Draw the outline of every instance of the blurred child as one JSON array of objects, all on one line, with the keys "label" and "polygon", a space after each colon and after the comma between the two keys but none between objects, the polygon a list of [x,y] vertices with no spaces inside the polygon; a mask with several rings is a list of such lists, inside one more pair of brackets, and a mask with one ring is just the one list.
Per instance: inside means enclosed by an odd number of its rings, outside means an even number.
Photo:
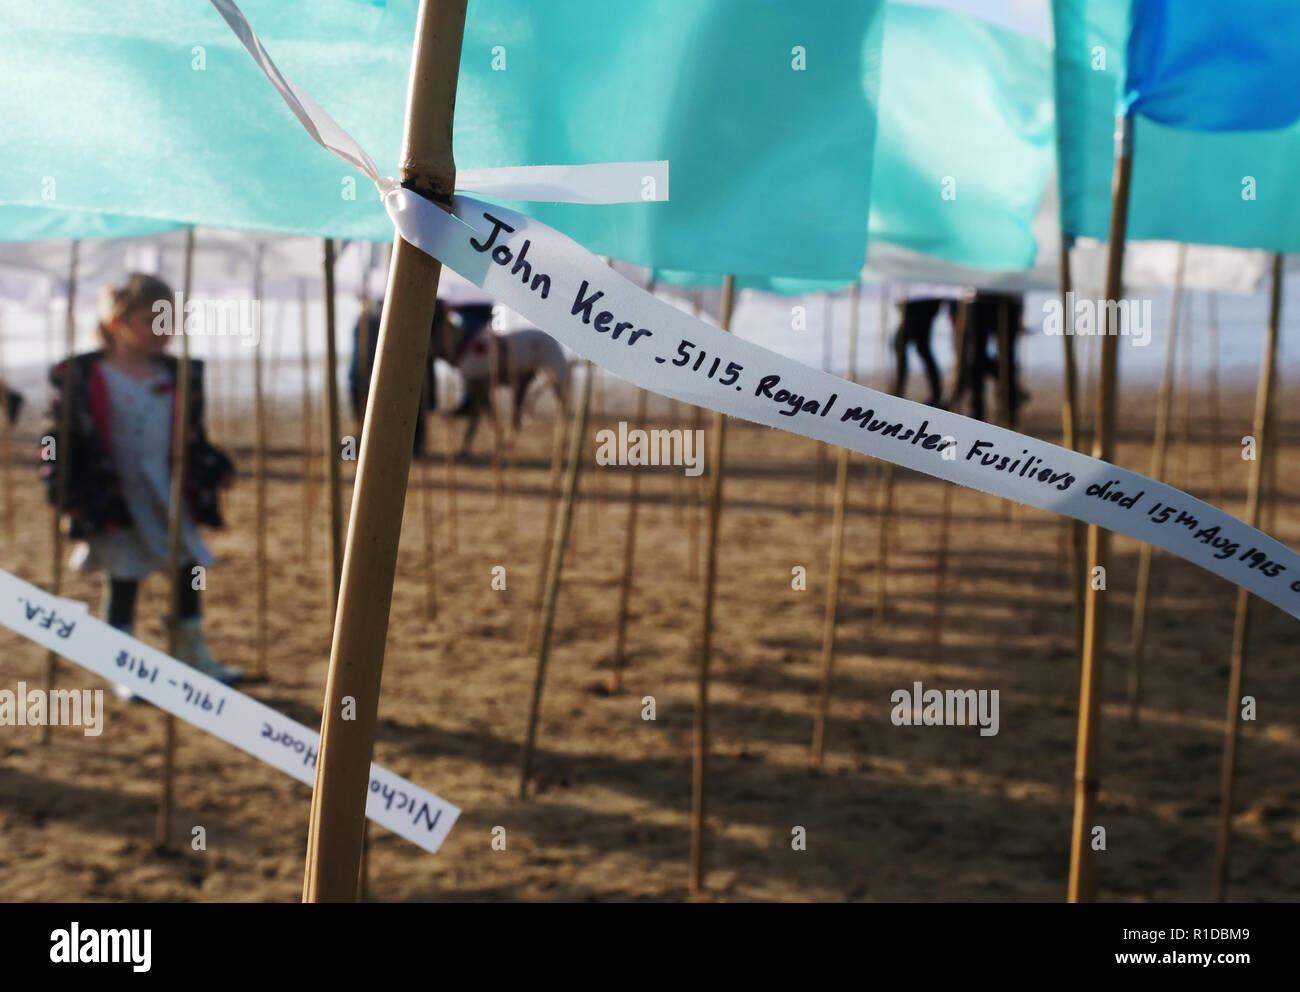
[{"label": "blurred child", "polygon": [[[160,302],[173,307],[173,292],[167,284],[151,275],[131,274],[123,288],[103,287],[99,301],[100,350],[75,356],[55,366],[49,376],[55,391],[52,411],[55,458],[41,465],[49,500],[56,503],[58,465],[66,463],[64,512],[70,538],[80,541],[70,563],[76,570],[104,573],[107,622],[128,634],[133,631],[138,583],[147,575],[168,570],[168,528],[171,487],[171,440],[180,362],[164,353],[171,336],[154,330]],[[193,580],[193,568],[213,563],[195,525],[223,526],[217,492],[233,480],[233,465],[227,455],[209,443],[204,430],[203,363],[191,359],[185,446],[185,499],[182,511],[181,567],[176,577],[179,603],[177,659],[229,685],[241,681],[242,672],[218,664],[209,653],[201,628],[199,593]],[[57,437],[64,402],[70,403],[70,437]],[[130,699],[130,691],[118,686],[118,695]],[[173,314],[173,325],[180,327],[182,314]]]}]

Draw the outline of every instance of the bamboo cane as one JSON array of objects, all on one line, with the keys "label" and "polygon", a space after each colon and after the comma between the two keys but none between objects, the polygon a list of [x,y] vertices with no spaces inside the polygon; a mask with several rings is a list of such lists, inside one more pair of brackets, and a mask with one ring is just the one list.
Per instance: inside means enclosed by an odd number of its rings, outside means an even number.
[{"label": "bamboo cane", "polygon": [[942,495],[940,524],[936,563],[935,615],[931,633],[931,662],[936,665],[942,660],[942,639],[945,616],[947,587],[946,582],[949,552],[953,485],[941,479]]},{"label": "bamboo cane", "polygon": [[339,447],[340,433],[339,400],[337,381],[337,355],[334,269],[335,263],[335,246],[333,238],[325,238],[323,245],[323,276],[325,339],[326,346],[325,363],[326,445],[328,495],[330,524],[331,621],[337,614],[343,565],[343,536],[340,452]]},{"label": "bamboo cane", "polygon": [[[702,624],[693,743],[692,810],[689,876],[689,890],[693,896],[703,890],[705,798],[708,743],[708,701],[709,667],[712,645],[714,598],[717,574],[717,552],[723,491],[726,422],[722,413],[714,411],[712,425],[711,468],[708,536],[706,546],[705,585],[703,599]],[[734,276],[726,275],[723,284],[720,326],[729,332],[734,302]]]},{"label": "bamboo cane", "polygon": [[[840,446],[837,450],[837,471],[834,498],[831,551],[823,627],[820,686],[813,733],[811,766],[819,770],[823,764],[826,725],[829,713],[830,691],[836,639],[836,627],[838,616],[839,588],[842,566],[850,449]],[[860,281],[855,281],[849,301],[847,380],[855,382],[860,295]]]},{"label": "bamboo cane", "polygon": [[572,529],[572,522],[582,461],[582,451],[589,421],[594,375],[592,362],[585,362],[582,395],[574,414],[574,424],[570,442],[563,501],[551,546],[538,643],[537,665],[521,766],[519,797],[525,799],[530,778],[541,702],[550,650],[555,611],[565,554]]},{"label": "bamboo cane", "polygon": [[458,550],[458,511],[455,438],[452,421],[448,414],[441,418],[443,422],[444,462],[446,497],[447,534],[448,552],[454,555]]},{"label": "bamboo cane", "polygon": [[500,348],[500,337],[493,328],[488,328],[490,384],[489,401],[489,412],[491,416],[493,435],[492,480],[494,499],[494,507],[498,512],[502,509],[504,497],[503,483],[502,446],[503,441],[498,404],[500,387],[502,383]]},{"label": "bamboo cane", "polygon": [[[1063,319],[1063,364],[1064,374],[1062,412],[1063,445],[1070,450],[1079,450],[1078,374],[1073,340],[1074,334],[1074,320],[1073,307],[1069,305],[1069,295],[1072,291],[1072,277],[1070,259],[1073,237],[1062,235],[1060,251],[1060,276]],[[1070,517],[1065,523],[1068,528],[1068,578],[1072,596],[1076,657],[1081,658],[1084,609],[1084,586],[1080,574],[1085,558],[1085,528],[1083,522]]]},{"label": "bamboo cane", "polygon": [[[181,313],[173,315],[174,329],[181,339],[181,354],[178,366],[178,380],[173,405],[171,448],[171,469],[168,524],[168,572],[170,591],[170,612],[167,625],[169,657],[176,657],[179,643],[181,592],[180,570],[182,562],[183,523],[185,510],[187,434],[190,428],[188,407],[191,388],[191,369],[189,353],[189,335],[185,332],[183,307]],[[155,829],[155,848],[165,850],[170,846],[174,790],[174,759],[176,739],[175,716],[167,714],[164,721],[165,734],[161,794]],[[188,227],[185,236],[182,300],[188,301],[191,293],[194,240],[194,228]]]},{"label": "bamboo cane", "polygon": [[1184,490],[1190,490],[1191,395],[1192,358],[1195,348],[1195,337],[1193,317],[1194,311],[1194,299],[1189,296],[1186,303],[1186,327],[1184,334],[1186,347],[1182,349],[1179,398],[1178,450],[1179,458],[1178,487]]},{"label": "bamboo cane", "polygon": [[[688,543],[688,581],[695,582],[699,577],[700,551],[700,527],[702,511],[702,479],[697,479],[689,488],[690,505],[689,510]],[[702,410],[697,406],[691,405],[691,427],[693,438],[699,438],[702,430]],[[700,291],[696,290],[692,292],[692,313],[699,320],[702,311]]]},{"label": "bamboo cane", "polygon": [[0,392],[0,488],[3,492],[3,524],[7,542],[12,548],[15,538],[15,510],[12,475],[14,454],[13,450],[12,427],[9,419],[10,399],[5,356],[5,337],[3,319],[3,312],[0,312],[0,385],[4,385]]},{"label": "bamboo cane", "polygon": [[[889,538],[888,534],[893,505],[894,475],[894,464],[889,462],[881,462],[881,473],[877,507],[878,528],[877,535],[877,550],[874,579],[875,584],[872,626],[877,627],[884,622],[886,613],[886,593],[888,566]],[[888,303],[889,297],[887,284],[880,284],[879,331],[876,366],[880,373],[880,382],[883,389],[889,378],[885,365],[887,352],[888,326]]]},{"label": "bamboo cane", "polygon": [[[1169,415],[1171,406],[1175,355],[1177,348],[1178,325],[1186,258],[1186,244],[1179,244],[1161,381],[1158,393],[1150,477],[1157,481],[1163,481],[1166,459]],[[1131,653],[1128,686],[1129,717],[1135,724],[1139,718],[1141,694],[1141,669],[1144,656],[1146,616],[1153,547],[1143,541],[1140,547],[1131,639]],[[1184,351],[1190,350],[1188,341],[1184,346]]]},{"label": "bamboo cane", "polygon": [[1216,506],[1220,505],[1222,494],[1222,482],[1219,445],[1221,430],[1221,413],[1218,369],[1219,353],[1217,293],[1209,292],[1207,302],[1207,341],[1208,407],[1210,427],[1211,502]]},{"label": "bamboo cane", "polygon": [[[397,236],[394,245],[379,339],[379,353],[361,442],[326,690],[304,885],[304,902],[355,900],[366,801],[399,533],[413,444],[415,422],[434,313],[440,263]],[[465,0],[420,0],[410,78],[400,176],[403,183],[448,210],[456,179],[451,145],[452,121],[465,13]],[[354,719],[344,720],[344,699],[355,702]]]},{"label": "bamboo cane", "polygon": [[[76,386],[76,372],[74,363],[76,330],[75,309],[79,255],[79,241],[74,239],[70,246],[69,272],[67,288],[67,307],[65,317],[65,347],[66,357],[60,408],[58,443],[64,447],[63,457],[59,458],[56,449],[56,498],[52,521],[52,572],[51,593],[56,596],[61,595],[63,575],[63,540],[62,517],[67,491],[67,467],[72,447],[70,441],[72,407]],[[47,700],[54,688],[58,670],[58,659],[55,651],[48,651],[47,656],[46,681]],[[51,725],[48,720],[42,731],[41,744],[48,745],[51,738]]]},{"label": "bamboo cane", "polygon": [[[1231,835],[1231,824],[1242,687],[1250,632],[1250,595],[1243,586],[1238,590],[1232,648],[1221,776],[1221,792],[1217,823],[1216,848],[1212,892],[1213,901],[1222,902],[1226,894]],[[1276,376],[1276,362],[1282,297],[1283,255],[1277,252],[1273,259],[1269,319],[1258,383],[1254,419],[1256,457],[1251,466],[1248,481],[1246,523],[1253,528],[1259,525],[1261,506],[1261,484],[1263,477],[1274,425],[1272,418]]]},{"label": "bamboo cane", "polygon": [[[998,374],[997,406],[1000,423],[1009,430],[1013,429],[1011,413],[1014,401],[1011,379],[1012,363],[1011,347],[1012,343],[1007,299],[1003,295],[997,302]],[[1018,533],[1018,509],[1021,504],[1004,499],[998,501],[1004,521],[1016,520]]]},{"label": "bamboo cane", "polygon": [[[824,524],[826,463],[827,445],[820,441],[815,441],[816,457],[816,468],[814,520],[816,530],[820,531]],[[823,356],[822,367],[823,371],[829,371],[829,356],[831,347],[832,325],[832,303],[830,292],[823,294]]]},{"label": "bamboo cane", "polygon": [[[267,488],[267,467],[268,421],[264,391],[264,373],[262,355],[262,327],[259,316],[253,357],[254,367],[254,391],[256,434],[255,468],[256,476],[256,542],[257,564],[257,673],[258,679],[265,679],[267,675],[268,570],[267,526],[269,510]],[[255,248],[253,278],[253,299],[256,304],[263,296],[263,246],[260,242]]]},{"label": "bamboo cane", "polygon": [[428,458],[422,458],[418,464],[418,481],[421,518],[422,522],[423,570],[425,578],[426,606],[426,616],[429,621],[437,620],[436,559],[434,541],[435,524],[432,505],[430,467]]},{"label": "bamboo cane", "polygon": [[[684,472],[676,475],[670,484],[672,499],[672,521],[679,529],[683,522],[689,496],[687,483],[689,478]],[[681,425],[680,429],[686,430],[683,404],[675,399],[669,399],[668,404],[668,420],[670,425]]]},{"label": "bamboo cane", "polygon": [[[621,581],[611,684],[611,692],[621,692],[623,671],[626,665],[625,649],[627,624],[634,564],[641,473],[634,469],[631,474],[628,503],[628,513],[624,547],[624,564]],[[638,389],[636,415],[638,427],[643,427],[646,419],[647,393],[644,389]]]},{"label": "bamboo cane", "polygon": [[[1069,902],[1091,902],[1095,893],[1094,865],[1089,841],[1098,786],[1097,764],[1099,700],[1105,645],[1105,600],[1091,579],[1097,566],[1109,564],[1110,533],[1095,525],[1088,526],[1089,581],[1086,589],[1083,652],[1080,671],[1079,718],[1076,753],[1075,798],[1068,894]],[[1106,300],[1111,303],[1122,297],[1122,273],[1133,156],[1131,116],[1122,116],[1117,121],[1115,166],[1106,281]],[[1108,305],[1108,329],[1101,342],[1101,365],[1097,394],[1096,429],[1092,456],[1108,462],[1113,458],[1113,428],[1117,403],[1118,309]]]},{"label": "bamboo cane", "polygon": [[[590,484],[592,488],[588,502],[588,534],[594,540],[598,537],[601,510],[605,501],[604,486],[604,476],[600,473],[593,473]],[[592,372],[597,378],[593,385],[593,420],[602,427],[605,422],[606,407],[605,384],[603,377],[599,377],[599,370],[593,365]]]},{"label": "bamboo cane", "polygon": [[[701,554],[700,545],[700,528],[703,509],[703,495],[701,483],[697,480],[691,487],[691,502],[688,532],[688,579],[691,583],[698,581]],[[700,438],[702,431],[702,410],[697,406],[692,406],[691,429],[695,438]]]},{"label": "bamboo cane", "polygon": [[547,501],[547,514],[543,532],[543,548],[539,561],[538,576],[533,601],[534,605],[527,642],[529,652],[536,651],[537,639],[540,633],[547,577],[554,539],[556,518],[561,499],[561,486],[567,422],[567,411],[562,401],[557,406],[552,432],[552,452]]},{"label": "bamboo cane", "polygon": [[312,454],[312,399],[310,383],[309,329],[306,280],[301,277],[298,281],[299,295],[301,342],[302,404],[302,450],[301,459],[302,485],[302,528],[301,535],[304,564],[310,565],[312,553],[312,536],[315,501],[314,469]]},{"label": "bamboo cane", "polygon": [[[942,655],[942,641],[946,607],[947,582],[953,493],[953,485],[941,481],[942,493],[940,523],[936,561],[935,615],[931,632],[931,662],[935,664],[940,662]],[[955,325],[964,331],[967,314],[967,301],[963,299],[958,304],[954,317]]]}]

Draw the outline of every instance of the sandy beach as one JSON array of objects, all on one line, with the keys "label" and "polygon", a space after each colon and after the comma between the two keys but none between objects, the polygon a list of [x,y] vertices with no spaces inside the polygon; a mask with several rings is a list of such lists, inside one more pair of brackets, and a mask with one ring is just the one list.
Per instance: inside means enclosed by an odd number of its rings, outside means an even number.
[{"label": "sandy beach", "polygon": [[[1060,901],[1066,896],[1078,680],[1062,518],[955,489],[941,615],[936,593],[943,483],[899,471],[888,538],[886,614],[875,623],[880,465],[855,455],[851,465],[839,631],[824,770],[809,770],[830,538],[835,455],[802,438],[732,420],[728,432],[710,704],[706,898],[722,900]],[[683,900],[687,893],[692,734],[701,614],[699,582],[707,480],[671,467],[643,469],[627,668],[620,693],[609,688],[631,469],[593,466],[595,431],[631,419],[631,396],[609,387],[593,416],[542,709],[533,796],[518,800],[519,762],[536,662],[525,644],[542,551],[552,433],[546,417],[527,421],[496,482],[488,425],[479,430],[476,461],[454,466],[457,529],[450,529],[448,469],[440,455],[413,468],[392,610],[375,760],[464,809],[441,852],[433,856],[375,826],[370,832],[367,897],[376,900]],[[175,854],[152,850],[165,718],[154,708],[107,698],[103,736],[57,727],[47,747],[34,728],[6,728],[0,739],[0,900],[293,901],[301,897],[310,789],[191,726],[178,725]],[[1154,559],[1141,718],[1131,722],[1125,700],[1137,542],[1117,536],[1109,572],[1109,638],[1100,744],[1100,813],[1108,844],[1096,876],[1102,900],[1199,901],[1209,898],[1235,588],[1162,552]],[[1242,726],[1229,898],[1248,902],[1300,899],[1300,626],[1256,600],[1245,691],[1257,698],[1258,720]],[[247,691],[295,720],[318,727],[330,644],[328,522],[321,453],[313,453],[310,495],[304,486],[299,409],[287,401],[274,406],[269,455],[268,682]],[[253,672],[258,664],[252,409],[216,406],[208,412],[213,438],[233,451],[241,474],[226,503],[229,528],[208,534],[216,557],[205,600],[207,636],[218,658]],[[1216,443],[1204,393],[1176,402],[1168,480],[1239,515],[1243,512],[1253,387],[1225,387]],[[31,410],[17,426],[12,484],[0,496],[0,515],[12,500],[15,531],[0,530],[0,567],[41,585],[50,579],[49,510],[33,469],[40,410]],[[927,688],[1000,690],[1000,728],[894,726],[890,693],[920,681]],[[1264,529],[1291,547],[1300,546],[1300,424],[1281,403],[1276,498],[1265,504]],[[1124,397],[1116,462],[1147,472],[1154,389]],[[0,629],[0,687],[44,683],[44,649]],[[1034,381],[1025,431],[1058,442],[1060,417],[1051,382]],[[156,576],[143,587],[136,636],[163,645],[166,584]],[[649,420],[662,427],[690,421],[690,411],[651,396]],[[63,593],[101,607],[98,580],[71,574]],[[64,661],[60,686],[105,689],[100,679]],[[206,828],[207,851],[189,849],[192,826]],[[794,567],[807,568],[807,590],[792,589]],[[806,850],[791,849],[794,828],[806,828]],[[505,566],[507,589],[491,588],[496,565]],[[441,450],[444,421],[435,417],[430,434]],[[643,720],[644,697],[654,697],[656,720]],[[495,827],[505,827],[506,850],[493,849]],[[427,496],[433,556],[424,551]],[[343,463],[345,503],[354,463]]]}]

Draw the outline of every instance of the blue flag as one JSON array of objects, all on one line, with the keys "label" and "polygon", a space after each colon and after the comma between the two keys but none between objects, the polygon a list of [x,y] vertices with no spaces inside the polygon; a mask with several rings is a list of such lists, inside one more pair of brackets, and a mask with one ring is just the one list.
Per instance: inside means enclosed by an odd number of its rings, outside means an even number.
[{"label": "blue flag", "polygon": [[[1217,132],[1189,130],[1160,123],[1139,114],[1134,123],[1135,150],[1128,227],[1129,240],[1170,240],[1287,252],[1300,250],[1300,122],[1275,130]],[[1130,0],[1053,0],[1058,159],[1062,230],[1073,235],[1105,239],[1108,234],[1114,155],[1115,115],[1125,76],[1126,32],[1130,16]]]},{"label": "blue flag", "polygon": [[1272,130],[1300,121],[1300,4],[1295,0],[1246,0],[1198,2],[1191,0],[1131,0],[1122,109],[1168,126],[1199,131]]}]

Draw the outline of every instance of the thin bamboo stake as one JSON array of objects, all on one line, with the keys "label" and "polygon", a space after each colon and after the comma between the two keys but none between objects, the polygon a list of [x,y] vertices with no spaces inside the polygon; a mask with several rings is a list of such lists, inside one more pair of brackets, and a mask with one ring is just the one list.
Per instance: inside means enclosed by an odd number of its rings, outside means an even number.
[{"label": "thin bamboo stake", "polygon": [[1186,327],[1184,334],[1186,347],[1182,349],[1180,384],[1178,437],[1179,463],[1179,488],[1190,491],[1191,396],[1192,357],[1195,347],[1195,339],[1193,319],[1193,298],[1189,296],[1187,303]]},{"label": "thin bamboo stake", "polygon": [[[177,387],[174,395],[171,446],[171,471],[168,522],[168,577],[170,592],[170,612],[167,625],[169,656],[176,657],[179,643],[181,591],[179,574],[182,562],[183,525],[186,485],[186,457],[189,424],[188,407],[191,388],[191,369],[189,353],[189,337],[184,328],[184,309],[173,317],[181,342]],[[170,845],[174,792],[174,758],[176,742],[175,716],[167,714],[164,721],[164,752],[160,802],[155,827],[155,848],[166,851]],[[194,240],[194,228],[188,227],[185,238],[182,300],[188,302],[191,293]]]},{"label": "thin bamboo stake", "polygon": [[421,518],[422,522],[423,570],[425,578],[426,604],[426,616],[430,621],[437,620],[436,559],[434,544],[435,523],[432,506],[431,485],[432,487],[429,458],[421,458],[418,464],[418,481]]},{"label": "thin bamboo stake", "polygon": [[309,328],[306,279],[298,279],[301,341],[302,405],[302,447],[301,462],[302,484],[302,552],[305,565],[310,566],[312,554],[312,535],[315,512],[315,495],[313,447],[313,407],[310,380],[309,341]]},{"label": "thin bamboo stake", "polygon": [[[1011,379],[1012,363],[1012,342],[1007,299],[1003,297],[997,301],[998,374],[998,413],[1002,426],[1012,430],[1011,410],[1014,402]],[[1013,507],[1019,508],[1020,504],[1004,499],[998,501],[1004,520],[1015,520],[1017,533],[1019,532],[1018,513]]]},{"label": "thin bamboo stake", "polygon": [[[705,585],[703,599],[702,624],[693,743],[692,807],[689,876],[689,890],[692,895],[698,895],[703,889],[704,855],[705,795],[708,743],[708,701],[709,667],[712,645],[714,598],[717,574],[717,553],[723,492],[726,421],[722,413],[714,411],[712,424],[711,467],[708,537],[706,547]],[[734,276],[726,275],[723,284],[720,323],[722,330],[729,332],[734,302]]]},{"label": "thin bamboo stake", "polygon": [[1220,505],[1222,494],[1222,480],[1220,460],[1221,412],[1218,368],[1219,362],[1219,347],[1217,303],[1217,293],[1209,292],[1207,303],[1207,322],[1208,344],[1207,369],[1208,379],[1208,408],[1210,423],[1211,502],[1216,506]]},{"label": "thin bamboo stake", "polygon": [[[1063,445],[1070,450],[1079,450],[1079,433],[1078,374],[1073,340],[1074,334],[1074,320],[1073,307],[1069,305],[1069,296],[1072,291],[1072,277],[1070,259],[1073,237],[1062,235],[1060,251],[1060,277],[1063,320],[1063,363],[1064,374],[1062,412]],[[1065,522],[1069,532],[1068,551],[1068,583],[1072,596],[1076,658],[1081,657],[1083,632],[1084,602],[1084,586],[1080,574],[1085,558],[1085,528],[1083,522],[1069,517]]]},{"label": "thin bamboo stake", "polygon": [[[69,272],[67,288],[67,307],[65,317],[65,345],[66,359],[62,390],[58,442],[64,448],[64,458],[59,458],[56,450],[56,500],[52,520],[52,571],[51,594],[59,596],[62,590],[64,548],[62,518],[67,492],[67,466],[72,447],[70,441],[72,408],[76,385],[76,371],[74,365],[76,328],[75,309],[79,255],[79,241],[74,239],[70,246]],[[47,699],[51,698],[58,672],[58,657],[54,651],[48,651],[47,656],[46,681]],[[42,730],[41,745],[48,745],[51,738],[51,725],[48,721]]]},{"label": "thin bamboo stake", "polygon": [[[1225,898],[1231,838],[1231,824],[1241,697],[1250,631],[1250,594],[1242,586],[1238,591],[1234,628],[1221,775],[1221,793],[1217,824],[1216,847],[1212,892],[1212,900],[1219,903]],[[1251,466],[1248,481],[1246,523],[1253,528],[1259,525],[1261,505],[1261,485],[1272,439],[1273,421],[1273,398],[1276,387],[1276,362],[1282,298],[1283,256],[1277,252],[1273,259],[1271,296],[1267,335],[1260,369],[1253,425],[1256,457]]]},{"label": "thin bamboo stake", "polygon": [[538,576],[533,601],[532,619],[527,640],[528,651],[536,651],[537,639],[540,633],[547,577],[554,541],[556,518],[561,500],[561,485],[567,427],[567,410],[561,401],[557,406],[552,432],[552,453],[550,474],[548,483],[547,514],[543,532],[543,548],[539,561]]},{"label": "thin bamboo stake", "polygon": [[[259,317],[253,354],[256,445],[255,453],[256,495],[257,613],[257,677],[264,680],[267,676],[267,626],[269,613],[268,592],[268,539],[267,535],[269,508],[267,488],[267,458],[268,432],[262,351],[263,328]],[[255,247],[253,277],[253,299],[256,305],[263,297],[263,246],[260,242]]]},{"label": "thin bamboo stake", "polygon": [[[1157,481],[1163,481],[1166,459],[1169,416],[1172,398],[1174,364],[1177,347],[1178,326],[1186,257],[1186,244],[1179,244],[1161,381],[1158,393],[1150,477]],[[1129,717],[1135,724],[1139,718],[1141,694],[1141,669],[1144,656],[1146,616],[1153,547],[1149,543],[1141,542],[1131,637],[1131,653],[1128,683],[1128,699]],[[1184,346],[1184,351],[1190,350],[1188,341]],[[1185,390],[1191,385],[1184,382]]]},{"label": "thin bamboo stake", "polygon": [[[379,354],[367,409],[354,490],[324,704],[304,888],[304,902],[349,901],[356,896],[365,808],[401,519],[412,452],[415,423],[433,319],[440,263],[396,236],[379,337]],[[452,121],[465,13],[465,0],[420,0],[409,86],[400,180],[448,210],[456,179],[451,145]],[[344,720],[344,700],[350,698],[356,709]]]},{"label": "thin bamboo stake", "polygon": [[942,639],[946,605],[947,578],[953,493],[953,485],[941,480],[942,494],[941,513],[936,566],[935,614],[931,634],[931,663],[938,664],[942,657]]},{"label": "thin bamboo stake", "polygon": [[340,452],[339,448],[340,432],[339,401],[337,381],[337,357],[334,268],[335,264],[335,246],[333,238],[325,238],[323,245],[323,275],[326,355],[325,360],[326,447],[330,531],[331,621],[337,615],[343,564],[343,536]]},{"label": "thin bamboo stake", "polygon": [[[884,622],[886,611],[886,591],[888,567],[889,537],[888,533],[893,505],[894,475],[894,464],[889,462],[880,462],[881,472],[877,506],[878,529],[877,536],[877,551],[874,576],[875,588],[872,627],[876,627]],[[876,367],[879,371],[881,389],[889,380],[886,364],[888,329],[888,286],[882,283],[879,287],[880,301]]]},{"label": "thin bamboo stake", "polygon": [[[674,524],[679,526],[683,523],[688,499],[688,476],[684,472],[676,475],[670,486],[672,497],[672,519]],[[668,420],[670,425],[681,425],[681,430],[686,430],[683,406],[677,399],[669,399]]]},{"label": "thin bamboo stake", "polygon": [[[611,692],[621,692],[623,671],[626,665],[625,649],[627,624],[634,564],[641,473],[635,466],[631,474],[628,502],[628,512],[624,548],[624,564],[621,581],[611,684]],[[647,392],[643,389],[638,389],[636,420],[638,428],[644,428],[646,418]]]},{"label": "thin bamboo stake", "polygon": [[443,426],[445,482],[447,507],[446,511],[448,552],[454,555],[458,550],[458,512],[456,462],[456,449],[453,425],[450,415],[442,416]]},{"label": "thin bamboo stake", "polygon": [[[931,630],[931,662],[936,664],[940,662],[942,655],[942,641],[946,607],[947,581],[953,494],[953,486],[941,481],[942,493],[940,524],[936,561],[935,615]],[[954,318],[955,326],[964,333],[967,315],[967,300],[959,300]]]},{"label": "thin bamboo stake", "polygon": [[[814,516],[815,529],[820,531],[824,524],[826,464],[828,447],[824,442],[814,441],[816,452],[816,470]],[[832,295],[828,292],[823,295],[823,356],[822,367],[823,371],[829,371],[829,358],[831,347],[832,325]]]},{"label": "thin bamboo stake", "polygon": [[4,387],[0,392],[0,489],[3,493],[3,524],[7,542],[12,548],[15,538],[15,508],[12,475],[14,454],[13,449],[12,429],[9,418],[10,400],[9,390],[13,387],[8,384],[5,354],[5,337],[2,311],[0,311],[0,382]]},{"label": "thin bamboo stake", "polygon": [[[1105,600],[1092,580],[1096,567],[1109,565],[1110,533],[1095,525],[1088,526],[1088,583],[1086,588],[1084,636],[1079,699],[1079,722],[1076,751],[1075,798],[1068,894],[1069,902],[1090,902],[1095,895],[1094,863],[1090,844],[1098,782],[1097,764],[1099,700],[1105,645]],[[1132,140],[1132,118],[1126,115],[1117,120],[1115,167],[1105,294],[1108,303],[1121,299],[1123,262],[1133,155]],[[1101,367],[1097,393],[1096,432],[1092,455],[1106,462],[1113,459],[1113,428],[1117,403],[1118,309],[1108,305],[1108,328],[1101,341]]]},{"label": "thin bamboo stake", "polygon": [[574,414],[573,432],[571,436],[562,508],[557,521],[549,559],[538,646],[537,665],[521,766],[519,799],[526,799],[534,752],[540,708],[551,644],[555,612],[565,554],[572,529],[572,521],[582,463],[582,449],[587,430],[591,405],[594,367],[590,361],[585,363],[582,395]]},{"label": "thin bamboo stake", "polygon": [[[688,579],[691,583],[698,581],[701,554],[700,547],[700,528],[703,509],[703,494],[701,482],[697,479],[691,487],[691,506],[689,516],[688,539]],[[695,438],[699,438],[702,431],[702,410],[697,406],[692,406],[691,429]]]},{"label": "thin bamboo stake", "polygon": [[502,459],[502,428],[498,406],[500,386],[502,382],[500,337],[493,328],[489,328],[489,363],[490,377],[489,410],[492,421],[493,438],[492,479],[495,510],[501,511],[504,499]]},{"label": "thin bamboo stake", "polygon": [[[839,589],[843,558],[843,546],[850,451],[845,447],[838,447],[837,452],[837,471],[834,498],[831,551],[823,627],[820,686],[813,733],[811,766],[819,770],[823,764],[825,734],[828,717],[838,615]],[[846,378],[851,382],[856,382],[856,358],[859,323],[860,281],[855,281],[849,301],[848,354]]]},{"label": "thin bamboo stake", "polygon": [[[695,582],[699,577],[700,551],[700,527],[702,511],[702,478],[697,478],[689,487],[688,564],[688,581]],[[691,429],[695,438],[699,438],[702,427],[702,410],[694,404],[691,408]],[[700,292],[696,289],[692,294],[692,313],[699,320],[702,309]]]},{"label": "thin bamboo stake", "polygon": [[[588,532],[593,540],[598,537],[599,531],[600,515],[605,499],[603,473],[594,473],[590,484],[592,489],[588,503]],[[594,395],[594,421],[603,427],[605,423],[606,406],[605,383],[603,377],[599,377],[599,370],[592,365],[592,374],[599,378],[593,383]]]}]

